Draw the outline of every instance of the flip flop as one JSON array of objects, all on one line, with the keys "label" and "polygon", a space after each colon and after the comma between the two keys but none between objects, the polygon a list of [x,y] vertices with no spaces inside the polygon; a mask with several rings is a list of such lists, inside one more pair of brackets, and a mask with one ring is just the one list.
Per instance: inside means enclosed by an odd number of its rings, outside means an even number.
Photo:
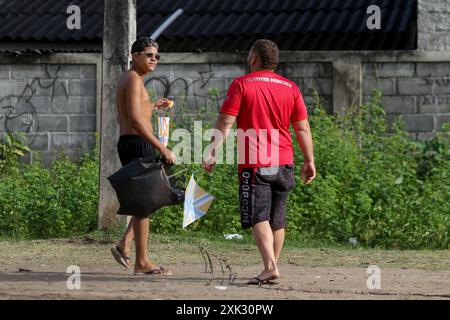
[{"label": "flip flop", "polygon": [[270,281],[274,279],[262,279],[258,277],[255,277],[251,279],[246,283],[249,285],[257,285],[261,286],[262,285],[268,284],[272,285],[273,284],[277,284],[277,282]]},{"label": "flip flop", "polygon": [[163,266],[159,266],[156,268],[152,269],[148,271],[142,272],[136,272],[133,274],[138,275],[173,275],[171,271],[162,267]]},{"label": "flip flop", "polygon": [[130,261],[131,261],[130,257],[128,257],[122,254],[119,249],[118,246],[114,246],[116,247],[111,248],[111,252],[115,260],[121,265],[128,269],[130,269]]}]

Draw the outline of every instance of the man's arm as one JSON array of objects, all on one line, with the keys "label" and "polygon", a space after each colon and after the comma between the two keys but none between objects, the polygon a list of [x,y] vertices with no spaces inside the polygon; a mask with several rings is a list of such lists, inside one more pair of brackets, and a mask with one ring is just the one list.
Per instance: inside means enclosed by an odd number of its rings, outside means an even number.
[{"label": "man's arm", "polygon": [[[234,116],[224,113],[220,113],[215,125],[215,129],[219,131],[220,131],[222,140],[220,141],[218,147],[221,145],[228,135],[228,134],[236,119],[236,116]],[[214,136],[211,140],[211,142],[214,142]]]},{"label": "man's arm", "polygon": [[301,173],[302,178],[305,184],[309,183],[315,178],[316,172],[314,161],[313,143],[309,123],[307,119],[293,122],[294,129],[296,134],[297,140],[302,151],[304,158],[304,162],[302,166]]},{"label": "man's arm", "polygon": [[236,116],[228,115],[230,114],[220,113],[215,125],[215,129],[221,134],[216,135],[211,138],[211,143],[212,149],[210,150],[210,154],[206,155],[205,159],[203,163],[203,167],[207,172],[211,172],[215,164],[216,149],[221,146],[223,142],[226,138],[228,134],[236,119]]},{"label": "man's arm", "polygon": [[150,119],[145,119],[142,115],[141,104],[140,97],[141,99],[142,82],[137,78],[132,77],[129,81],[126,88],[126,100],[128,111],[130,126],[141,136],[145,139],[161,153],[167,161],[169,163],[174,163],[176,160],[174,154],[167,148],[163,146],[157,138],[153,135],[150,125]]}]

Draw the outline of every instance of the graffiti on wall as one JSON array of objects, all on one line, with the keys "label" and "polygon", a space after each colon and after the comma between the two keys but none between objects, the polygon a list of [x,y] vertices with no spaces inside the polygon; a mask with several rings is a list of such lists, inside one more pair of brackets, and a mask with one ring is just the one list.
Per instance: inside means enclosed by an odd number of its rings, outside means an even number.
[{"label": "graffiti on wall", "polygon": [[[202,107],[208,106],[208,111],[217,112],[220,108],[232,79],[226,79],[220,78],[213,72],[208,71],[198,72],[197,77],[191,78],[183,77],[171,78],[163,76],[161,77],[152,77],[146,80],[145,84],[146,88],[154,92],[155,98],[168,97],[177,101],[180,97],[189,98],[188,105],[195,111]],[[328,100],[332,94],[331,83],[332,85],[331,69],[328,70],[330,66],[321,64],[311,64],[306,67],[314,71],[308,70],[309,77],[301,76],[301,68],[295,64],[282,64],[277,71],[279,74],[288,78],[295,82],[300,88],[305,96],[312,96],[314,91],[318,92],[320,96]]]},{"label": "graffiti on wall", "polygon": [[317,91],[320,96],[324,96],[331,95],[330,88],[326,88],[323,81],[331,81],[332,77],[331,65],[326,63],[309,63],[305,68],[311,69],[302,74],[302,66],[295,64],[286,63],[279,66],[278,70],[279,74],[293,81],[297,84],[304,95],[312,95],[313,91]]},{"label": "graffiti on wall", "polygon": [[440,95],[438,96],[422,96],[421,103],[422,106],[431,105],[450,105],[450,95]]},{"label": "graffiti on wall", "polygon": [[[430,92],[434,92],[437,88],[442,93],[441,89],[445,91],[450,92],[450,74],[445,77],[433,77],[432,78],[430,74],[428,77],[424,77],[420,79],[419,86],[423,86],[430,87]],[[450,105],[450,95],[444,95],[432,94],[430,95],[422,95],[420,101],[421,106],[438,105],[438,106],[443,105]]]},{"label": "graffiti on wall", "polygon": [[223,88],[216,88],[215,94],[212,94],[209,88],[214,88],[210,80],[214,78],[214,72],[198,72],[198,76],[193,79],[179,77],[172,80],[166,77],[150,77],[145,83],[145,87],[153,91],[157,98],[162,97],[168,97],[177,101],[181,98],[193,97],[193,101],[189,104],[195,109],[206,106],[210,107],[211,111],[215,111],[219,109],[221,102],[225,98],[226,90]]},{"label": "graffiti on wall", "polygon": [[38,94],[43,94],[38,92],[40,90],[45,90],[53,103],[58,84],[60,85],[65,96],[68,100],[68,90],[63,82],[58,82],[58,74],[61,70],[61,66],[53,66],[45,65],[45,77],[36,77],[26,84],[23,89],[17,91],[22,93],[17,95],[11,94],[0,98],[0,120],[4,119],[5,131],[8,132],[13,132],[18,131],[27,133],[28,139],[28,143],[32,143],[35,138],[35,134],[39,128],[37,117],[37,109],[34,100]]},{"label": "graffiti on wall", "polygon": [[420,86],[429,86],[446,87],[450,87],[450,75],[445,77],[435,78],[430,76],[421,78]]}]

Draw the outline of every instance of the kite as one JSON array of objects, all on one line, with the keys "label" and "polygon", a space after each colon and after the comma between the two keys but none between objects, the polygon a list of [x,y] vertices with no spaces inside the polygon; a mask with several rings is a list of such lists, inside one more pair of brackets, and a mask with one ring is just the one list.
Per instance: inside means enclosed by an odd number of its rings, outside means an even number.
[{"label": "kite", "polygon": [[184,209],[183,228],[185,228],[196,220],[205,215],[213,201],[214,197],[206,192],[199,186],[197,184],[192,173],[189,183],[185,192],[184,205]]}]

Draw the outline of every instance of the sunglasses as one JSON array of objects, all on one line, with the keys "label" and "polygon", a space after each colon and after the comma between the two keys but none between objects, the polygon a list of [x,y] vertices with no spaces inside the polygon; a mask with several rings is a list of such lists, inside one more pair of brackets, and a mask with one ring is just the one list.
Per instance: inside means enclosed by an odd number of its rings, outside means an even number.
[{"label": "sunglasses", "polygon": [[151,52],[140,52],[146,55],[148,59],[149,57],[150,59],[154,57],[156,60],[160,60],[160,56],[159,54],[155,54]]}]

